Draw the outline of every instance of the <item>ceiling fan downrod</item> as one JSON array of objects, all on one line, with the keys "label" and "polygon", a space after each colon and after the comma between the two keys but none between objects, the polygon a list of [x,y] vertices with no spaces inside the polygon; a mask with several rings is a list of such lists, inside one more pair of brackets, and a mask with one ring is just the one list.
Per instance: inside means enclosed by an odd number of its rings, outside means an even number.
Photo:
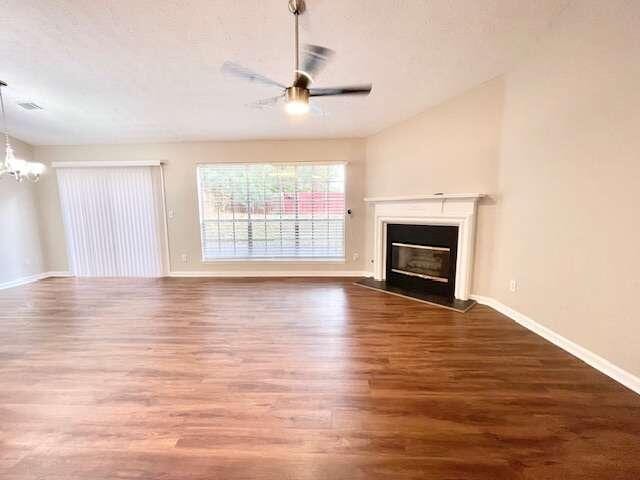
[{"label": "ceiling fan downrod", "polygon": [[288,6],[289,10],[294,16],[294,83],[300,73],[299,70],[299,21],[298,17],[304,12],[306,6],[304,0],[289,0]]},{"label": "ceiling fan downrod", "polygon": [[285,107],[288,113],[294,115],[298,115],[306,113],[309,109],[309,91],[305,88],[296,87],[299,77],[303,74],[308,75],[300,70],[299,59],[299,16],[304,12],[305,6],[304,0],[289,0],[288,6],[290,11],[294,17],[294,67],[293,86],[286,88],[285,93]]}]

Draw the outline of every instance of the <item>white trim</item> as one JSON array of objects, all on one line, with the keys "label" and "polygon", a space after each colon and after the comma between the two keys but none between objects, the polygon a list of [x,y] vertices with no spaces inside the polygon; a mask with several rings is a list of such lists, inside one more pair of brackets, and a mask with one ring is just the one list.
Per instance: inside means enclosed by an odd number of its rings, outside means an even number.
[{"label": "white trim", "polygon": [[471,295],[471,298],[475,300],[479,303],[490,307],[508,317],[517,323],[540,336],[586,363],[597,370],[630,389],[636,393],[640,394],[640,377],[637,376],[617,366],[609,361],[589,350],[579,345],[537,322],[523,314],[507,306],[495,299],[479,295]]},{"label": "white trim", "polygon": [[408,196],[386,197],[365,197],[363,201],[371,203],[392,202],[414,201],[429,200],[454,199],[478,199],[486,196],[486,194],[475,193],[449,194],[441,194],[413,195]]},{"label": "white trim", "polygon": [[171,257],[169,243],[168,216],[167,211],[168,213],[167,205],[165,184],[164,171],[162,164],[160,164],[160,178],[161,200],[161,205],[163,224],[164,245],[163,254],[163,274],[166,275],[170,271],[171,265]]},{"label": "white trim", "polygon": [[[220,271],[216,272],[206,271],[172,271],[165,276],[178,278],[185,277],[226,278],[247,278],[270,277],[350,277],[368,277],[372,275],[369,271],[342,271],[338,270],[322,271],[311,271],[307,270],[295,271],[283,271],[254,270],[250,271]],[[49,271],[2,283],[0,283],[0,290],[24,285],[48,278],[59,277],[69,277],[74,276],[68,271]]]},{"label": "white trim", "polygon": [[271,165],[348,165],[350,161],[312,161],[314,160],[306,161],[299,161],[295,162],[287,161],[264,161],[249,160],[245,161],[234,161],[230,162],[220,161],[200,161],[196,162],[196,166],[205,165],[244,165],[249,164],[264,165],[262,164]]},{"label": "white trim", "polygon": [[173,271],[168,274],[169,277],[198,277],[221,278],[246,278],[269,277],[364,277],[369,275],[369,272],[363,271],[348,271],[332,270],[322,271],[312,270],[288,271],[252,270],[250,271]]},{"label": "white trim", "polygon": [[53,277],[57,277],[70,276],[70,272],[54,271],[49,271],[31,275],[2,283],[0,283],[0,290],[16,287],[36,282],[43,279]]},{"label": "white trim", "polygon": [[50,165],[54,168],[84,168],[113,167],[130,167],[153,166],[161,166],[164,162],[160,160],[139,160],[135,161],[72,161],[54,162]]},{"label": "white trim", "polygon": [[63,277],[71,277],[73,276],[71,272],[69,271],[48,271],[50,272],[46,272],[46,277],[44,278]]},{"label": "white trim", "polygon": [[32,283],[47,277],[46,273],[41,273],[32,275],[31,275],[2,283],[0,283],[0,290],[11,288]]},{"label": "white trim", "polygon": [[337,264],[346,264],[347,262],[346,257],[221,257],[208,259],[201,258],[201,262],[206,264],[235,263],[240,263],[244,262],[251,263],[276,263],[280,262],[284,264],[300,262],[301,263]]}]

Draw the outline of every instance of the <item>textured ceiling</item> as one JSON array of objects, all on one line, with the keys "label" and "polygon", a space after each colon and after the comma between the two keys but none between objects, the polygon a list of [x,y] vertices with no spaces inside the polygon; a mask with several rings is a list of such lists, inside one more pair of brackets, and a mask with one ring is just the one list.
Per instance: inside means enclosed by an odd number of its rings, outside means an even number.
[{"label": "textured ceiling", "polygon": [[[292,19],[285,0],[0,0],[0,78],[8,82],[9,118],[12,134],[32,144],[65,144],[275,138],[313,138],[369,135],[512,68],[529,51],[567,0],[307,0],[308,10],[301,18],[301,41],[328,46],[337,51],[333,62],[316,81],[316,87],[371,82],[374,88],[370,97],[325,98],[319,101],[326,115],[291,119],[281,109],[256,110],[243,106],[249,102],[279,93],[272,89],[227,79],[218,72],[224,60],[233,60],[287,84],[292,76]],[[41,111],[24,111],[15,104],[29,100],[45,108]]]}]

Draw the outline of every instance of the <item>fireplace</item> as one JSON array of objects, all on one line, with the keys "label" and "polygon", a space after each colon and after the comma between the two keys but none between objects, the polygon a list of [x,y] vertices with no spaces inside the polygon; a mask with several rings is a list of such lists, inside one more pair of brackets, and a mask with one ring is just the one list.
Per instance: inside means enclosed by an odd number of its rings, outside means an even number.
[{"label": "fireplace", "polygon": [[392,197],[364,198],[372,206],[373,228],[372,232],[373,246],[371,261],[373,278],[366,278],[356,283],[362,286],[463,312],[472,307],[475,302],[470,297],[475,236],[476,203],[484,194],[437,194]]},{"label": "fireplace", "polygon": [[441,296],[451,300],[454,298],[456,269],[458,234],[458,226],[426,225],[387,224],[387,243],[386,280],[389,285],[400,287],[415,292]]}]

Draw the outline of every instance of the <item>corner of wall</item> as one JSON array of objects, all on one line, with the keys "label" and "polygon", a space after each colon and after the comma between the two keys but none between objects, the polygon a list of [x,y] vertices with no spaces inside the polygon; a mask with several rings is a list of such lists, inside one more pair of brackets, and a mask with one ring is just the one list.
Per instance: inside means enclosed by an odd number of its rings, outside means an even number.
[{"label": "corner of wall", "polygon": [[[29,182],[18,183],[10,178],[2,178],[3,185],[0,189],[0,230],[8,233],[0,238],[0,284],[4,285],[22,282],[32,277],[40,275],[46,271],[45,263],[43,258],[42,241],[39,222],[36,195],[36,186]],[[12,137],[11,142],[17,158],[28,160],[33,160],[33,147]]]}]

